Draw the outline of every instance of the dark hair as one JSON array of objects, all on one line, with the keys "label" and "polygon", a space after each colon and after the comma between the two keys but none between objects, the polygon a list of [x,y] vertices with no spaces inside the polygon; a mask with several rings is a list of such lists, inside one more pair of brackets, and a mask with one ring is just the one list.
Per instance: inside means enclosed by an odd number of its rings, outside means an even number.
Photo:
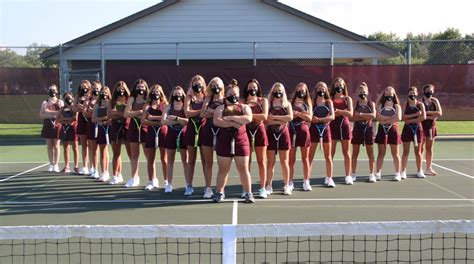
[{"label": "dark hair", "polygon": [[124,81],[120,81],[116,83],[112,92],[111,104],[111,108],[114,108],[116,104],[117,97],[117,93],[116,93],[119,88],[124,88],[125,92],[125,96],[127,99],[130,95],[130,92],[127,85]]},{"label": "dark hair", "polygon": [[183,94],[184,97],[186,93],[185,93],[184,89],[180,86],[176,86],[170,91],[169,100],[169,104],[172,105],[173,105],[174,101],[174,99],[173,94],[175,90],[181,90]]},{"label": "dark hair", "polygon": [[242,91],[242,98],[246,99],[245,100],[246,103],[249,95],[248,91],[248,87],[250,83],[255,83],[257,87],[257,97],[261,97],[263,96],[263,92],[261,87],[258,81],[254,77],[252,80],[251,78],[243,88]]},{"label": "dark hair", "polygon": [[77,96],[81,96],[80,95],[81,86],[85,85],[88,90],[88,93],[84,95],[90,96],[91,90],[91,84],[89,80],[82,80],[78,86],[77,92]]},{"label": "dark hair", "polygon": [[145,91],[143,95],[144,101],[145,99],[146,101],[149,90],[148,85],[145,80],[141,79],[137,79],[133,85],[131,92],[131,96],[135,98],[136,98],[138,94],[137,93],[137,87],[139,84],[143,84],[145,87]]},{"label": "dark hair", "polygon": [[426,89],[430,88],[433,88],[434,90],[434,85],[432,84],[425,84],[422,89],[423,89],[423,93]]},{"label": "dark hair", "polygon": [[385,90],[388,88],[392,88],[394,91],[394,96],[393,103],[394,105],[399,104],[400,104],[400,102],[397,95],[394,87],[392,86],[387,86],[383,91],[380,97],[379,96],[378,104],[384,106],[386,101],[385,96]]},{"label": "dark hair", "polygon": [[322,85],[326,87],[326,89],[324,93],[324,97],[326,100],[330,99],[330,96],[327,85],[325,82],[319,81],[315,86],[313,91],[314,95],[313,104],[315,107],[317,104],[316,102],[318,97],[317,94],[317,88]]},{"label": "dark hair", "polygon": [[226,86],[225,90],[225,94],[228,90],[233,89],[235,88],[240,89],[238,85],[238,83],[236,79],[232,79],[230,82],[230,84]]},{"label": "dark hair", "polygon": [[346,83],[342,77],[338,77],[336,78],[335,78],[332,84],[330,92],[331,98],[336,94],[335,88],[336,86],[334,85],[338,82],[340,82],[342,83],[344,87],[343,94],[346,96],[348,96],[348,88]]}]

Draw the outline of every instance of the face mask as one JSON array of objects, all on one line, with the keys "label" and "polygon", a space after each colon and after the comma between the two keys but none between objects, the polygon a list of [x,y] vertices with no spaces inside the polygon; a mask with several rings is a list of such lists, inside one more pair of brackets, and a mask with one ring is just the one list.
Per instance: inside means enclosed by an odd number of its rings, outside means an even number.
[{"label": "face mask", "polygon": [[317,93],[316,93],[318,97],[324,97],[325,96],[325,92],[323,91],[317,91]]},{"label": "face mask", "polygon": [[428,98],[430,98],[431,97],[433,93],[429,91],[425,92],[424,91],[424,96]]},{"label": "face mask", "polygon": [[49,94],[50,97],[56,97],[56,94],[58,94],[54,91],[50,90],[48,94]]},{"label": "face mask", "polygon": [[143,89],[139,89],[138,91],[137,89],[137,94],[142,95],[144,95],[145,91]]},{"label": "face mask", "polygon": [[279,92],[274,92],[273,95],[275,98],[281,98],[283,95],[283,93]]},{"label": "face mask", "polygon": [[306,92],[302,91],[300,91],[296,93],[296,96],[301,99],[305,98],[306,96]]},{"label": "face mask", "polygon": [[414,94],[408,96],[408,98],[412,100],[415,100],[417,98],[416,95],[412,95]]},{"label": "face mask", "polygon": [[93,90],[92,93],[93,96],[98,96],[99,95],[99,91],[97,90]]},{"label": "face mask", "polygon": [[213,86],[211,89],[214,94],[219,94],[221,90],[222,89],[218,86]]},{"label": "face mask", "polygon": [[160,94],[158,93],[152,93],[151,96],[152,100],[159,100],[160,98]]},{"label": "face mask", "polygon": [[125,94],[125,92],[123,91],[117,91],[116,95],[117,94],[119,96],[124,96]]},{"label": "face mask", "polygon": [[385,100],[388,101],[392,101],[393,100],[393,96],[385,96]]},{"label": "face mask", "polygon": [[336,87],[335,90],[337,93],[342,93],[344,91],[344,87]]},{"label": "face mask", "polygon": [[178,95],[174,95],[173,98],[173,100],[178,102],[182,101],[183,97],[184,96]]},{"label": "face mask", "polygon": [[231,103],[234,104],[236,104],[238,101],[239,97],[234,95],[229,95],[231,96],[226,97],[226,100]]},{"label": "face mask", "polygon": [[250,89],[252,90],[248,90],[248,94],[251,96],[256,96],[258,92],[256,91],[258,90]]},{"label": "face mask", "polygon": [[73,100],[70,98],[66,98],[65,101],[67,105],[72,105]]},{"label": "face mask", "polygon": [[367,95],[365,94],[359,94],[359,98],[363,100],[367,98]]},{"label": "face mask", "polygon": [[80,90],[80,95],[82,96],[86,94],[87,94],[88,90],[87,88],[84,88]]},{"label": "face mask", "polygon": [[197,85],[193,85],[192,88],[194,92],[199,93],[202,91],[202,86],[199,84],[195,84]]},{"label": "face mask", "polygon": [[100,94],[100,98],[101,100],[105,100],[108,99],[108,98],[107,94]]}]

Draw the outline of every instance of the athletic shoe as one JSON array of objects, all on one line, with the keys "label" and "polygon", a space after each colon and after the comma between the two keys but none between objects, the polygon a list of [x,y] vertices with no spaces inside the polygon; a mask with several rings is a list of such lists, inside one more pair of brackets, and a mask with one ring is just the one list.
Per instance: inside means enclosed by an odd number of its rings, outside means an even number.
[{"label": "athletic shoe", "polygon": [[57,164],[53,166],[53,172],[59,173],[60,172],[59,167]]},{"label": "athletic shoe", "polygon": [[402,177],[401,179],[401,175],[398,171],[396,174],[395,172],[395,175],[393,179],[395,181],[401,181]]},{"label": "athletic shoe", "polygon": [[164,187],[166,185],[168,185],[168,181],[166,180],[164,180],[163,183]]},{"label": "athletic shoe", "polygon": [[259,197],[264,199],[268,197],[268,194],[266,189],[264,188],[260,188],[258,191],[258,195]]},{"label": "athletic shoe", "polygon": [[353,185],[353,178],[351,176],[347,176],[346,175],[345,180],[346,185]]},{"label": "athletic shoe", "polygon": [[220,192],[216,192],[214,195],[213,193],[212,200],[214,203],[218,203],[224,201],[225,197],[225,194]]},{"label": "athletic shoe", "polygon": [[172,193],[173,188],[171,184],[166,184],[164,190],[165,188],[164,192],[167,193]]},{"label": "athletic shoe", "polygon": [[53,172],[54,165],[50,164],[48,167],[48,171],[47,169],[48,172]]},{"label": "athletic shoe", "polygon": [[273,193],[273,189],[272,186],[268,185],[265,187],[265,189],[267,193],[267,195],[269,195]]},{"label": "athletic shoe", "polygon": [[140,178],[138,177],[132,177],[134,178],[130,178],[124,186],[125,187],[127,188],[134,187],[138,186],[140,183]]},{"label": "athletic shoe", "polygon": [[377,181],[376,178],[374,174],[370,174],[369,177],[369,182],[375,183]]},{"label": "athletic shoe", "polygon": [[99,172],[98,171],[94,171],[94,173],[91,173],[90,178],[95,179],[99,179],[100,177]]},{"label": "athletic shoe", "polygon": [[104,171],[98,180],[100,182],[105,182],[109,181],[110,177],[110,175],[108,171],[105,171],[105,173]]},{"label": "athletic shoe", "polygon": [[86,167],[82,167],[79,172],[80,175],[88,175],[89,173],[89,169]]},{"label": "athletic shoe", "polygon": [[324,181],[324,185],[328,185],[328,184],[329,180],[328,182],[329,178],[330,177],[325,177]]},{"label": "athletic shoe", "polygon": [[210,187],[206,187],[203,197],[205,199],[211,199],[213,195],[213,192],[211,188]]},{"label": "athletic shoe", "polygon": [[426,178],[426,177],[422,170],[421,170],[417,172],[416,177],[419,178]]},{"label": "athletic shoe", "polygon": [[355,182],[356,182],[357,178],[357,175],[353,173],[352,176],[352,181]]},{"label": "athletic shoe", "polygon": [[190,196],[193,195],[194,191],[193,187],[191,185],[187,185],[185,189],[184,195],[186,196]]},{"label": "athletic shoe", "polygon": [[284,190],[283,193],[285,195],[292,195],[292,191],[290,186],[289,185],[285,185],[283,189]]},{"label": "athletic shoe", "polygon": [[80,173],[80,171],[78,167],[74,167],[74,169],[73,170],[75,175],[79,175]]},{"label": "athletic shoe", "polygon": [[288,186],[292,192],[294,189],[294,182],[293,181],[289,181]]},{"label": "athletic shoe", "polygon": [[90,170],[89,170],[91,175],[95,173],[96,171],[94,167],[91,167]]},{"label": "athletic shoe", "polygon": [[66,166],[67,167],[65,167],[60,171],[63,173],[70,173],[71,172],[70,168]]},{"label": "athletic shoe", "polygon": [[402,171],[400,175],[402,180],[407,178],[407,176],[406,171]]},{"label": "athletic shoe", "polygon": [[312,186],[311,188],[310,181],[308,180],[304,180],[303,185],[303,190],[306,191],[312,191]]},{"label": "athletic shoe", "polygon": [[329,178],[328,176],[327,183],[328,181],[327,185],[328,187],[332,187],[332,188],[336,187],[335,183],[332,178],[333,177]]},{"label": "athletic shoe", "polygon": [[376,180],[380,181],[381,179],[381,172],[376,172],[375,174]]},{"label": "athletic shoe", "polygon": [[251,192],[247,192],[245,195],[244,200],[245,203],[255,203],[255,200],[253,194]]},{"label": "athletic shoe", "polygon": [[114,185],[119,184],[123,182],[123,177],[121,176],[113,176],[111,180],[109,182],[110,185]]},{"label": "athletic shoe", "polygon": [[159,188],[158,178],[157,180],[157,178],[152,179],[154,180],[149,181],[145,187],[145,190],[149,190],[150,191],[154,189],[155,188]]}]

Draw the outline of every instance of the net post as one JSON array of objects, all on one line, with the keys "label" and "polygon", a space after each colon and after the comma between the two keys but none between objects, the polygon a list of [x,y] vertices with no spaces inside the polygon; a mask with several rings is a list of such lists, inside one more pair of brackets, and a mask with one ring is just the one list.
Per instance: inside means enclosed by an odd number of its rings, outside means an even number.
[{"label": "net post", "polygon": [[237,246],[236,229],[236,225],[223,225],[222,242],[222,263],[225,264],[235,264],[236,262],[236,250]]}]

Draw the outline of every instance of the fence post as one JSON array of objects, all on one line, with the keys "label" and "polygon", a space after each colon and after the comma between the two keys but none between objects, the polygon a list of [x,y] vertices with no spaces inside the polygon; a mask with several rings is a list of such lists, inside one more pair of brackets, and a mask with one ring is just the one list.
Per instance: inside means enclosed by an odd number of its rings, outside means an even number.
[{"label": "fence post", "polygon": [[59,51],[59,81],[60,89],[62,92],[66,92],[69,91],[68,83],[67,79],[65,75],[67,72],[68,71],[64,69],[65,65],[63,58],[63,48],[62,44],[60,44],[58,45]]},{"label": "fence post", "polygon": [[411,77],[411,73],[412,55],[412,48],[411,41],[407,41],[408,48],[407,57],[407,61],[408,67],[407,65],[408,77],[408,83],[407,87],[410,87],[412,84]]},{"label": "fence post", "polygon": [[333,66],[334,64],[334,58],[335,50],[335,46],[333,42],[330,43],[331,47],[330,62],[330,66]]},{"label": "fence post", "polygon": [[253,44],[253,66],[256,66],[257,64],[256,51],[257,47],[257,43],[255,41]]},{"label": "fence post", "polygon": [[100,47],[101,66],[101,81],[102,85],[105,85],[105,63],[104,48],[104,44],[105,43],[101,42]]},{"label": "fence post", "polygon": [[176,45],[176,66],[179,66],[180,65],[179,54],[179,42],[177,42]]}]

